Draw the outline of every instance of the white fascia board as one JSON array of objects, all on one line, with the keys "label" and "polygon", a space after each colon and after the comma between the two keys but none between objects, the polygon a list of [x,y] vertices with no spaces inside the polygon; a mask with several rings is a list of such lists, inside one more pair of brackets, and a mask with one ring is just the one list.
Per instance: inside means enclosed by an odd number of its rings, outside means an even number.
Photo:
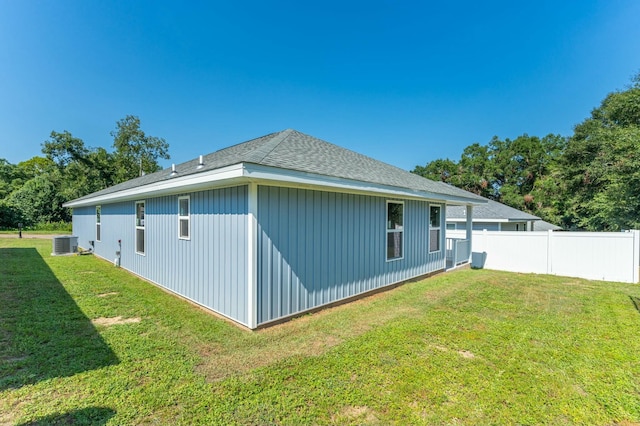
[{"label": "white fascia board", "polygon": [[113,202],[136,200],[142,197],[154,197],[194,191],[236,184],[242,184],[250,182],[309,189],[318,189],[331,191],[373,195],[393,196],[401,198],[433,201],[451,204],[472,205],[485,204],[484,200],[405,189],[397,187],[321,175],[248,163],[241,163],[205,172],[176,177],[146,185],[66,203],[62,206],[73,208]]},{"label": "white fascia board", "polygon": [[448,202],[459,202],[463,204],[482,204],[483,200],[412,190],[391,186],[309,173],[247,163],[245,167],[245,176],[251,180],[264,184],[269,184],[307,189],[318,189],[339,192],[373,195],[395,196],[400,198]]},{"label": "white fascia board", "polygon": [[[507,219],[489,219],[479,218],[474,216],[473,218],[472,216],[472,222],[475,223],[506,223],[510,221]],[[447,217],[446,220],[450,222],[466,222],[466,218],[462,217],[463,218],[455,218]]]},{"label": "white fascia board", "polygon": [[113,202],[134,200],[150,196],[154,197],[185,192],[189,192],[237,183],[240,184],[243,180],[243,164],[237,164],[209,171],[176,177],[142,186],[71,202],[63,204],[64,207],[80,207]]},{"label": "white fascia board", "polygon": [[488,201],[480,199],[481,200],[475,199],[471,201],[467,199],[464,200],[466,201],[457,201],[462,197],[451,197],[451,198],[447,200],[447,205],[450,206],[468,206],[466,205],[480,206],[484,205],[488,203]]}]

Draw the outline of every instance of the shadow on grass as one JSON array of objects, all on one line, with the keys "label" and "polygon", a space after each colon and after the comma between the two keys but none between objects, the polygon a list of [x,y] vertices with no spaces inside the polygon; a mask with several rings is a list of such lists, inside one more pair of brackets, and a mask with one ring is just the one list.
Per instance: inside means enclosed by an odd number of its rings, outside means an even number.
[{"label": "shadow on grass", "polygon": [[56,377],[65,377],[86,371],[116,364],[119,360],[97,331],[93,324],[83,313],[36,250],[32,248],[1,248],[0,253],[0,346],[0,390],[15,388]]},{"label": "shadow on grass", "polygon": [[640,298],[632,296],[629,296],[630,299],[634,305],[635,309],[640,313]]},{"label": "shadow on grass", "polygon": [[34,426],[57,425],[93,425],[97,426],[104,425],[117,413],[114,410],[102,407],[88,407],[83,409],[73,410],[67,413],[56,414],[39,418],[33,421],[19,424],[21,426]]}]

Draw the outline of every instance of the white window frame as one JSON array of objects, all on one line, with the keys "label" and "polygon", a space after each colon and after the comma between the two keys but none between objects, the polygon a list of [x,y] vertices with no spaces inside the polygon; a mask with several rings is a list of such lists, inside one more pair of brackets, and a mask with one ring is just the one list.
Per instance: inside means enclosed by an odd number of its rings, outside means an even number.
[{"label": "white window frame", "polygon": [[[191,231],[190,230],[190,219],[191,213],[190,200],[190,196],[179,196],[178,199],[178,238],[182,240],[190,240]],[[181,215],[181,203],[183,200],[187,200],[187,212],[188,210],[187,216]],[[183,220],[187,222],[187,236],[182,235],[182,224]]]},{"label": "white window frame", "polygon": [[[442,243],[442,230],[443,210],[442,205],[436,204],[429,204],[428,216],[429,234],[429,253],[433,253],[440,252],[442,249],[443,244]],[[439,208],[439,215],[438,226],[432,226],[431,222],[432,222],[431,212],[432,208]],[[431,243],[431,232],[438,230],[438,248],[434,250]]]},{"label": "white window frame", "polygon": [[[146,255],[146,231],[145,224],[147,212],[146,209],[146,204],[145,200],[135,201],[135,213],[134,217],[135,223],[135,250],[136,254],[144,256]],[[142,232],[143,238],[142,245],[143,243],[143,251],[138,251],[138,238],[139,230],[143,231]],[[143,206],[143,217],[139,223],[138,216],[138,207],[141,203]]]},{"label": "white window frame", "polygon": [[96,227],[96,241],[99,242],[101,241],[101,205],[97,205],[95,209]]},{"label": "white window frame", "polygon": [[[405,251],[404,224],[405,220],[404,201],[396,200],[387,200],[385,207],[385,236],[384,240],[385,254],[386,262],[391,262],[400,260],[404,259]],[[398,204],[402,206],[402,223],[400,228],[390,229],[389,210],[389,204]],[[401,249],[401,256],[389,258],[389,251],[388,242],[389,234],[400,234],[401,242],[400,251]]]}]

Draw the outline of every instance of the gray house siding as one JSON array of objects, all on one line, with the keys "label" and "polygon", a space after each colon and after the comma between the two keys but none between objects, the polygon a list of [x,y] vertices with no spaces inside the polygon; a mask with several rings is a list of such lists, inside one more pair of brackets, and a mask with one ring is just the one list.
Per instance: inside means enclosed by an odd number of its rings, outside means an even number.
[{"label": "gray house siding", "polygon": [[527,223],[525,222],[510,222],[506,223],[502,223],[501,226],[501,231],[526,231],[527,229]]},{"label": "gray house siding", "polygon": [[89,248],[90,245],[89,241],[94,241],[96,236],[95,235],[96,223],[95,206],[90,206],[88,207],[73,208],[73,234],[79,237],[78,242],[79,246],[83,248]]},{"label": "gray house siding", "polygon": [[[95,241],[95,254],[111,261],[115,260],[117,250],[121,250],[121,266],[161,286],[243,324],[247,324],[247,202],[247,186],[234,187],[152,198],[141,198],[137,201],[145,201],[145,255],[135,253],[135,201],[101,205],[101,242]],[[88,240],[95,240],[95,206],[74,209],[74,234],[79,236],[79,245],[88,247]],[[178,235],[178,196],[190,196],[190,240],[180,239]],[[120,248],[117,240],[123,241]]]},{"label": "gray house siding", "polygon": [[[485,229],[489,231],[499,231],[500,227],[499,223],[495,222],[472,222],[472,229],[480,231]],[[459,222],[447,221],[448,225],[453,224],[456,226],[452,229],[462,230],[466,230],[466,222],[458,221]]]},{"label": "gray house siding", "polygon": [[[483,230],[492,231],[527,231],[527,222],[490,222],[474,221],[472,225],[473,230],[479,231]],[[461,221],[446,221],[449,225],[453,224],[456,227],[451,229],[463,230],[466,229],[466,223]]]},{"label": "gray house siding", "polygon": [[[258,190],[257,323],[261,324],[418,276],[446,268],[444,250],[429,253],[429,203],[422,201],[404,200],[404,255],[400,260],[386,261],[386,203],[390,198],[268,186],[259,185]],[[440,246],[444,249],[445,207],[442,204]]]},{"label": "gray house siding", "polygon": [[[483,230],[485,229],[489,231],[497,231],[500,229],[498,223],[490,222],[483,223],[481,222],[474,222],[472,225],[472,229],[475,230]],[[466,229],[462,227],[465,227],[464,223],[460,222],[458,226],[460,227],[457,229]]]}]

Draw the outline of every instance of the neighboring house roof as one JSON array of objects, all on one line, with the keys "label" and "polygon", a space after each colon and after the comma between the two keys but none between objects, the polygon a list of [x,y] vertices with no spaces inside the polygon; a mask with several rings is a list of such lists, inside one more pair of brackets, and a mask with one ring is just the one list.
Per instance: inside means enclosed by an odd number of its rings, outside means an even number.
[{"label": "neighboring house roof", "polygon": [[[541,218],[489,199],[486,199],[487,203],[483,205],[478,205],[473,208],[473,221],[504,222],[514,222],[538,220]],[[446,219],[450,221],[466,221],[466,209],[462,206],[449,206],[446,211]]]},{"label": "neighboring house roof", "polygon": [[545,221],[543,220],[535,220],[533,226],[533,231],[547,231],[551,230],[554,231],[558,230],[562,230],[562,228],[561,227]]},{"label": "neighboring house roof", "polygon": [[256,181],[290,182],[304,185],[321,186],[400,195],[440,200],[463,204],[485,203],[484,198],[444,183],[432,181],[393,166],[294,130],[288,129],[225,148],[203,157],[203,164],[199,168],[199,158],[175,166],[175,174],[168,169],[127,181],[66,203],[66,207],[76,207],[99,202],[132,199],[148,194],[159,195],[208,187],[214,182],[229,184]]}]

